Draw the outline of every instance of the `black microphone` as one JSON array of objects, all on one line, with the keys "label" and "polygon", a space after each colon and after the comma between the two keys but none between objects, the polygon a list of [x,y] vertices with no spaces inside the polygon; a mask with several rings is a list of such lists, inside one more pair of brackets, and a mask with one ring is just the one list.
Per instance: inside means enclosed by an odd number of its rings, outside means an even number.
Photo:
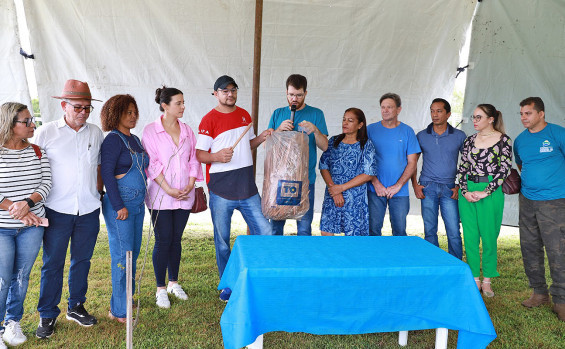
[{"label": "black microphone", "polygon": [[294,118],[296,110],[296,105],[292,104],[294,105],[291,105],[291,114],[290,121],[293,122],[294,122]]}]

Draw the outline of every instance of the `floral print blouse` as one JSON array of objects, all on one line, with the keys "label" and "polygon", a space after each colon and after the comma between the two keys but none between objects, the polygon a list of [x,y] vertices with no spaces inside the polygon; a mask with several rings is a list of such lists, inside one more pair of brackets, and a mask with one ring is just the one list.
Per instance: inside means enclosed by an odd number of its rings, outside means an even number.
[{"label": "floral print blouse", "polygon": [[457,173],[457,178],[462,194],[468,193],[467,184],[467,175],[487,176],[492,174],[493,178],[485,189],[485,191],[488,195],[492,194],[504,181],[509,174],[512,167],[512,150],[511,139],[505,134],[502,135],[501,140],[489,148],[481,149],[475,147],[475,140],[478,134],[476,133],[466,138],[461,155],[461,161]]}]

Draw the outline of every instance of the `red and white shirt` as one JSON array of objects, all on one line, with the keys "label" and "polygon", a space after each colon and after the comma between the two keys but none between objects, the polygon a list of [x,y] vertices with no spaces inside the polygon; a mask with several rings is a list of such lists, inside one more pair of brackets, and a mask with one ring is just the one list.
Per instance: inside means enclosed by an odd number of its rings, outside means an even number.
[{"label": "red and white shirt", "polygon": [[[206,179],[209,190],[220,197],[230,200],[241,200],[246,199],[258,193],[253,174],[253,163],[250,140],[256,137],[252,127],[243,137],[234,149],[234,153],[230,162],[226,163],[214,162],[206,165]],[[199,126],[196,149],[215,153],[225,148],[232,147],[251,121],[250,113],[236,106],[236,110],[230,113],[223,113],[213,109],[203,117]]]}]

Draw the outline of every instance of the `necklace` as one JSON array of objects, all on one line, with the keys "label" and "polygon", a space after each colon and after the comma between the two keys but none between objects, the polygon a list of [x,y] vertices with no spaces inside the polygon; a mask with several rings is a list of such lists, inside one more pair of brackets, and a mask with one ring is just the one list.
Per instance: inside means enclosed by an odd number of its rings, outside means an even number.
[{"label": "necklace", "polygon": [[496,131],[492,130],[494,131],[492,131],[488,133],[479,133],[480,136],[485,137],[492,135],[496,133]]}]

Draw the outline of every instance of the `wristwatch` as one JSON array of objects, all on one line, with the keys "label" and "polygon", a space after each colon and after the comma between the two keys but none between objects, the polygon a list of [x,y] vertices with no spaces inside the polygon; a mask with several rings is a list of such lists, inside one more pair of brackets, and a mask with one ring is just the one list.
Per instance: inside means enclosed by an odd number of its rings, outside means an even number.
[{"label": "wristwatch", "polygon": [[30,208],[34,207],[35,203],[32,199],[28,198],[25,198],[24,201],[26,201],[29,207]]},{"label": "wristwatch", "polygon": [[106,192],[103,190],[99,190],[98,192],[100,195],[100,200],[102,201],[103,198]]}]

